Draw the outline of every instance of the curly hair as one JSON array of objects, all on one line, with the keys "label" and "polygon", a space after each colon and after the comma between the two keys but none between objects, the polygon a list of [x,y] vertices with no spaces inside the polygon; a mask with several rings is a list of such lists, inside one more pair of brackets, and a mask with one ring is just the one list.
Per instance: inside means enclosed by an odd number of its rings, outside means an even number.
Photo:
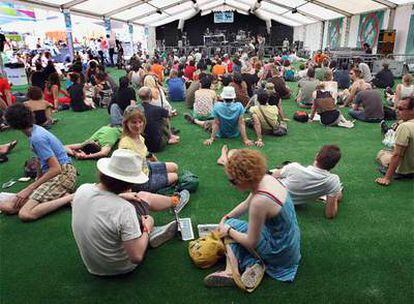
[{"label": "curly hair", "polygon": [[267,165],[265,157],[259,152],[254,150],[246,149],[241,149],[234,152],[230,157],[226,165],[225,169],[230,178],[238,184],[248,184],[252,186],[258,184],[262,179],[265,174],[267,169]]},{"label": "curly hair", "polygon": [[7,122],[7,123],[11,128],[19,130],[23,130],[28,129],[32,127],[34,123],[34,116],[31,110],[26,106],[22,103],[15,103],[6,110],[5,114],[5,118]]}]

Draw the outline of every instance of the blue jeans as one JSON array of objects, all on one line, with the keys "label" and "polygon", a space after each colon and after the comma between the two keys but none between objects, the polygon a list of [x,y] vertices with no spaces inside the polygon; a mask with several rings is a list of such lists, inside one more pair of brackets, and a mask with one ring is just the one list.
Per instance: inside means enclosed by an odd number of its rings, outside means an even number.
[{"label": "blue jeans", "polygon": [[110,112],[111,127],[118,126],[122,126],[123,114],[121,109],[118,104],[115,103],[111,105]]},{"label": "blue jeans", "polygon": [[353,118],[361,121],[373,123],[377,123],[381,121],[383,119],[377,118],[367,118],[364,111],[355,110],[351,109],[350,111],[349,109],[349,115]]}]

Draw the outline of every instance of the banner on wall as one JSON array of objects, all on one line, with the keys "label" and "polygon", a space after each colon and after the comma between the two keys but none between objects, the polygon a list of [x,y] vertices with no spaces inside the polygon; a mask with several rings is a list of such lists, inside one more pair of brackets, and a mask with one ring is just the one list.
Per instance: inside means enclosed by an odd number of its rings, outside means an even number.
[{"label": "banner on wall", "polygon": [[[414,54],[414,14],[412,14],[410,19],[410,23],[408,33],[406,48],[406,54]],[[413,8],[414,10],[414,5]]]},{"label": "banner on wall", "polygon": [[19,21],[36,21],[36,18],[34,10],[32,7],[6,2],[0,1],[0,24],[2,24]]},{"label": "banner on wall", "polygon": [[338,19],[330,20],[328,24],[328,38],[327,45],[332,49],[339,47],[340,47],[342,33],[343,23],[344,18],[340,18]]},{"label": "banner on wall", "polygon": [[375,47],[378,41],[379,33],[381,29],[384,17],[384,11],[378,11],[370,13],[362,14],[361,13],[358,33],[358,37],[357,46],[361,48],[364,43],[368,43],[371,47]]}]

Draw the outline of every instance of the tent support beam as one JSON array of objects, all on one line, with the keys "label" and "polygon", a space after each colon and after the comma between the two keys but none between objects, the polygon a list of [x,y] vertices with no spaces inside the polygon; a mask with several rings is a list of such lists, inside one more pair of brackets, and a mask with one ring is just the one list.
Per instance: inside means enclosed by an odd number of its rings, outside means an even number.
[{"label": "tent support beam", "polygon": [[296,24],[301,24],[298,26],[305,26],[308,25],[300,22],[301,21],[295,20],[287,16],[282,16],[284,15],[277,14],[269,10],[265,9],[261,7],[260,10],[264,10],[263,11],[272,15],[279,16],[292,21],[293,22],[298,23]]},{"label": "tent support beam", "polygon": [[[58,5],[50,4],[48,4],[44,2],[36,0],[16,0],[15,2],[21,3],[27,5],[31,5],[31,6],[40,8],[58,11],[62,11],[62,7]],[[77,15],[95,19],[102,20],[104,16],[99,14],[96,14],[75,9],[70,9],[71,13],[73,13]],[[128,21],[115,18],[112,18],[112,20],[124,23],[128,23],[126,22]],[[142,26],[144,25],[137,22],[132,22],[136,25]]]},{"label": "tent support beam", "polygon": [[85,2],[89,0],[73,0],[69,2],[62,5],[62,8],[67,9],[68,9],[74,6]]},{"label": "tent support beam", "polygon": [[[292,11],[293,7],[288,6],[284,4],[282,4],[276,3],[270,0],[263,0],[273,5],[281,7],[287,10],[288,11],[282,14],[276,14],[272,12],[272,14],[283,16],[284,18],[288,18],[283,15],[291,11]],[[316,21],[322,21],[324,20],[319,17],[315,16],[304,11],[298,9],[298,13],[306,17],[308,17],[315,20]],[[261,6],[260,9],[264,10]],[[270,12],[269,9],[268,12]],[[298,21],[295,22],[298,23]],[[293,21],[292,18],[291,20]],[[298,6],[297,8],[299,8]]]},{"label": "tent support beam", "polygon": [[[163,11],[165,10],[174,7],[180,4],[183,4],[189,2],[193,2],[190,0],[185,0],[187,1],[182,1],[179,3],[174,3],[166,6],[160,7],[158,8],[152,5],[157,11],[158,9],[168,15],[170,15],[167,13]],[[155,13],[155,11],[153,11],[145,14],[139,15],[135,17],[128,20],[128,22],[130,22],[146,17]],[[148,3],[149,4],[151,5],[152,4]]]},{"label": "tent support beam", "polygon": [[315,4],[324,8],[335,12],[339,14],[341,14],[347,17],[351,17],[353,14],[349,12],[338,8],[324,3],[316,0],[310,0],[306,2],[310,3]]},{"label": "tent support beam", "polygon": [[385,0],[370,0],[372,1],[383,5],[389,8],[394,9],[398,6],[398,5],[389,1]]},{"label": "tent support beam", "polygon": [[120,13],[125,10],[129,10],[130,9],[146,3],[150,0],[139,0],[137,1],[133,1],[127,5],[108,12],[108,13],[105,14],[105,16],[109,17],[116,14]]}]

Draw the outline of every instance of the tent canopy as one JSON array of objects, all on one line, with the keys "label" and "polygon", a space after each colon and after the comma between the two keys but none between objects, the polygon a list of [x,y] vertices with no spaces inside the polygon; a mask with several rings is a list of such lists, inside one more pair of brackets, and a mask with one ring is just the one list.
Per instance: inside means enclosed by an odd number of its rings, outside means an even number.
[{"label": "tent canopy", "polygon": [[118,21],[135,23],[140,25],[159,26],[180,19],[187,19],[199,12],[203,15],[219,10],[234,10],[243,14],[254,14],[263,19],[273,20],[291,26],[297,26],[354,15],[366,12],[396,7],[405,4],[414,3],[414,0],[119,0],[113,1],[91,0],[20,0],[16,1],[30,5],[59,9],[70,9],[73,13],[98,18],[107,17]]}]

